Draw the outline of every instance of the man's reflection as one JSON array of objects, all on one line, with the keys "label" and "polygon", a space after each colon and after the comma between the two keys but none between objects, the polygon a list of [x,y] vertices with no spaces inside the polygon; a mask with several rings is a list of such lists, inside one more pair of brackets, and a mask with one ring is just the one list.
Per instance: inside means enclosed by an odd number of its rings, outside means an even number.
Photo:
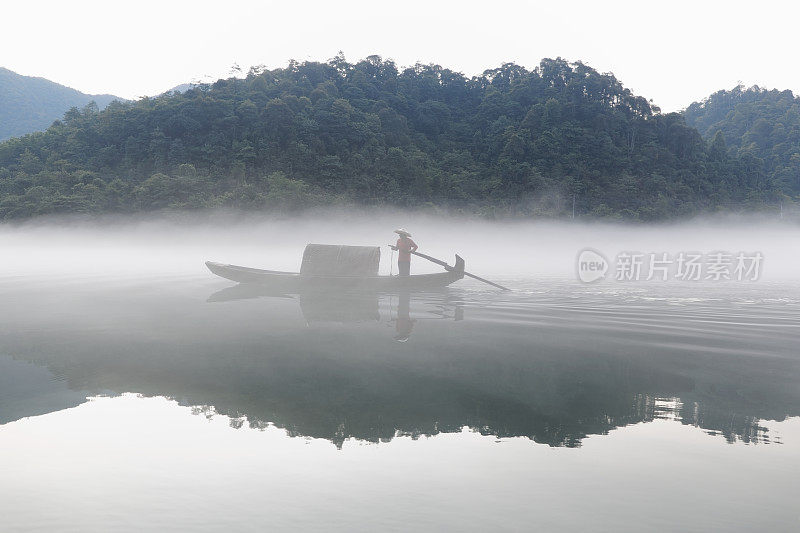
[{"label": "man's reflection", "polygon": [[416,321],[410,317],[410,292],[404,292],[399,294],[399,299],[397,308],[396,327],[396,334],[394,338],[397,342],[407,342],[410,337],[414,324]]}]

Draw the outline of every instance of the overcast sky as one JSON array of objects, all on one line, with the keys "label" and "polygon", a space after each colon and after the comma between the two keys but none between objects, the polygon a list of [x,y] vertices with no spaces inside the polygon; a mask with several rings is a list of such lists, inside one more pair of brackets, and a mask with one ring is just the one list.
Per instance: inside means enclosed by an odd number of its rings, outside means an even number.
[{"label": "overcast sky", "polygon": [[140,0],[133,2],[4,0],[0,6],[0,65],[22,74],[43,77],[88,93],[109,93],[128,98],[157,94],[179,84],[209,76],[215,78],[227,76],[232,65],[282,67],[291,59],[326,61],[341,49],[351,63],[374,53],[394,60],[401,66],[433,62],[472,76],[509,60],[532,69],[544,56],[581,60],[602,72],[613,72],[625,85],[667,111],[678,110],[720,88],[731,88],[739,82],[800,92],[800,71],[797,67],[799,2],[766,0],[752,2],[706,0],[636,1],[595,0],[577,1],[407,1],[390,3],[343,0],[318,2]]}]

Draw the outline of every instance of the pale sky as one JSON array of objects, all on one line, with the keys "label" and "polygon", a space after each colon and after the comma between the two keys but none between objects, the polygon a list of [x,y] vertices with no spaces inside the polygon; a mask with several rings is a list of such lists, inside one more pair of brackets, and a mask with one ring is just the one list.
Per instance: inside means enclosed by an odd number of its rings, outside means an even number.
[{"label": "pale sky", "polygon": [[234,62],[245,69],[262,63],[270,68],[284,67],[290,59],[327,61],[341,49],[351,63],[374,53],[394,60],[401,67],[421,63],[437,63],[470,76],[511,61],[533,69],[544,56],[583,61],[601,72],[613,72],[624,85],[667,111],[677,110],[717,90],[734,86],[739,82],[800,92],[800,70],[797,66],[799,1],[640,0],[513,1],[495,0],[490,2],[413,0],[392,3],[345,0],[316,2],[139,0],[135,2],[3,0],[0,4],[0,66],[28,76],[40,76],[87,93],[109,93],[128,98],[157,94],[176,85],[206,77],[227,77]]}]

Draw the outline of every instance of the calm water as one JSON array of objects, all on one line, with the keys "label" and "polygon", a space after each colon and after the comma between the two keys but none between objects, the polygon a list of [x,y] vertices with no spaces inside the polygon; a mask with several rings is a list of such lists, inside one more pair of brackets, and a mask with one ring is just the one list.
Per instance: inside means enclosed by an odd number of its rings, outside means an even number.
[{"label": "calm water", "polygon": [[753,531],[797,531],[800,527],[800,364],[800,287],[783,282],[696,284],[662,283],[581,285],[575,281],[500,279],[518,290],[502,294],[467,281],[438,293],[331,296],[267,294],[244,290],[205,275],[177,276],[170,279],[1,278],[0,293],[0,527],[4,531],[159,531],[370,530]]}]

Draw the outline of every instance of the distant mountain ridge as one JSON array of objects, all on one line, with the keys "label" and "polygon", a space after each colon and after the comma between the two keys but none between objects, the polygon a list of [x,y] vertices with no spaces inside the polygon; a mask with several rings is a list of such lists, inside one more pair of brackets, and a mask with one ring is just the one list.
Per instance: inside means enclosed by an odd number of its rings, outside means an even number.
[{"label": "distant mountain ridge", "polygon": [[103,110],[113,100],[125,100],[112,95],[90,95],[43,78],[24,76],[0,66],[0,141],[38,131],[46,130],[55,120],[60,120],[71,107],[83,107],[93,101]]},{"label": "distant mountain ridge", "polygon": [[189,82],[191,83],[186,83],[180,84],[162,93],[157,96],[167,95],[171,93],[183,93],[189,90],[199,86],[199,84]]}]

